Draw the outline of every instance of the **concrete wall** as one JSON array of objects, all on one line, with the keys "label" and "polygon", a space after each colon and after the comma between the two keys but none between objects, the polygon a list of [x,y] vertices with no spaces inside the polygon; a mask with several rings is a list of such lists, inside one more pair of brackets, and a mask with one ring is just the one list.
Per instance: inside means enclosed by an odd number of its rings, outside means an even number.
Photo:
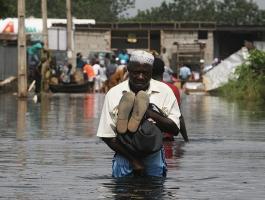
[{"label": "concrete wall", "polygon": [[167,49],[171,49],[172,47],[173,42],[184,43],[194,43],[194,41],[198,39],[197,32],[195,31],[190,31],[186,32],[182,31],[161,31],[161,45],[162,47],[166,47]]},{"label": "concrete wall", "polygon": [[[74,57],[77,52],[82,52],[83,56],[86,57],[90,51],[111,50],[111,31],[90,30],[88,31],[76,31],[74,37],[74,46],[75,52]],[[198,42],[198,31],[191,31],[161,30],[161,47],[166,47],[169,54],[174,53],[174,47],[173,42],[177,42],[181,44],[189,43],[189,44]],[[206,43],[204,56],[205,64],[210,64],[213,60],[214,51],[213,53],[214,46],[213,33],[208,30],[208,39],[200,40],[200,42]]]},{"label": "concrete wall", "polygon": [[173,31],[175,30],[170,31],[166,30],[162,30],[161,33],[161,47],[166,47],[168,51],[170,54],[175,51],[173,43],[176,42],[180,43],[178,44],[182,44],[189,43],[187,44],[196,43],[196,41],[202,42],[206,44],[204,57],[205,63],[206,64],[210,64],[213,60],[213,53],[214,46],[213,33],[209,31],[208,32],[208,39],[202,40],[198,40],[198,32],[196,31]]},{"label": "concrete wall", "polygon": [[74,46],[75,52],[82,52],[83,56],[86,57],[90,51],[110,50],[111,45],[110,40],[111,42],[111,32],[109,31],[98,31],[92,30],[94,31],[76,31],[74,37]]}]

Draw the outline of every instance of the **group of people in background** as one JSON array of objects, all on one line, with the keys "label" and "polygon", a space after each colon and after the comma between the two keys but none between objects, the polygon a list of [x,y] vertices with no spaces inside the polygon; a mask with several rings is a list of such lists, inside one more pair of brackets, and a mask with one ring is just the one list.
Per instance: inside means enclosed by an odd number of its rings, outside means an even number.
[{"label": "group of people in background", "polygon": [[[125,49],[119,51],[117,55],[109,53],[106,53],[104,59],[100,58],[96,53],[92,58],[88,59],[84,59],[82,53],[78,52],[76,55],[76,70],[82,72],[83,78],[84,80],[89,82],[89,92],[92,93],[98,92],[101,93],[105,93],[111,88],[128,78],[127,65],[129,61],[130,55]],[[173,71],[170,65],[170,58],[166,52],[166,48],[163,48],[160,55],[156,53],[152,52],[153,55],[163,60],[164,64],[163,81],[169,83],[173,83],[177,81],[181,82],[181,89],[187,80],[191,79],[192,73],[189,67],[185,65],[182,66],[179,71],[179,78],[176,72]],[[64,75],[68,73],[63,73]]]},{"label": "group of people in background", "polygon": [[95,56],[88,60],[83,59],[82,53],[77,53],[76,60],[77,70],[81,71],[83,76],[84,81],[89,81],[89,90],[88,92],[92,93],[97,92],[102,93],[106,93],[109,89],[126,79],[127,65],[129,58],[129,56],[125,50],[122,50],[120,54],[116,56],[115,54],[111,55],[110,53],[106,53],[104,60],[100,59],[96,53]]},{"label": "group of people in background", "polygon": [[[88,93],[106,93],[111,88],[128,78],[127,66],[130,56],[126,49],[120,50],[117,54],[107,53],[105,54],[103,59],[96,54],[91,58],[83,57],[82,53],[78,52],[76,55],[76,59],[75,66],[67,63],[62,66],[58,66],[52,62],[53,60],[50,54],[46,56],[50,58],[44,58],[46,54],[42,44],[41,43],[37,43],[28,48],[29,77],[30,81],[36,80],[36,93],[40,92],[42,87],[47,92],[49,84],[62,84],[81,83],[87,81],[89,85]],[[161,54],[155,53],[151,53],[156,57],[161,58],[165,64],[163,76],[163,81],[171,83],[181,80],[181,88],[192,75],[191,71],[188,66],[181,66],[178,77],[174,71],[173,71],[170,65],[170,57],[165,48],[162,48]],[[50,60],[46,67],[42,67],[45,60]],[[47,83],[41,86],[41,81],[47,78]]]}]

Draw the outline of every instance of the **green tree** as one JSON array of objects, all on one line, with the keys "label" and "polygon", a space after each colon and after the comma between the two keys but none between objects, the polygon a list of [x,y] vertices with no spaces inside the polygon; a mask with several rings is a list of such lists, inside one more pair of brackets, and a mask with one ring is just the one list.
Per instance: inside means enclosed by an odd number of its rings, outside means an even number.
[{"label": "green tree", "polygon": [[155,21],[153,22],[162,21],[215,21],[219,24],[244,25],[261,24],[265,24],[265,11],[258,8],[257,4],[250,0],[225,0],[221,1],[217,0],[175,0],[172,2],[163,2],[159,7],[153,8],[143,11],[138,11],[137,16],[129,20],[136,21]]},{"label": "green tree", "polygon": [[96,20],[97,21],[106,22],[110,22],[117,21],[121,13],[134,6],[135,0],[84,0],[76,0],[72,3],[73,7],[73,15],[78,18],[92,18]]},{"label": "green tree", "polygon": [[[94,19],[98,22],[110,22],[117,21],[124,11],[135,6],[135,0],[72,0],[72,15],[77,18],[82,18],[86,19],[90,18]],[[66,0],[47,0],[47,10],[49,18],[66,18]],[[1,13],[0,17],[17,17],[17,0],[0,0],[0,13]],[[41,0],[25,0],[26,12],[27,17],[33,16],[31,17],[41,18]]]},{"label": "green tree", "polygon": [[17,0],[10,0],[8,1],[4,0],[0,0],[0,18],[11,17],[16,17],[17,15]]},{"label": "green tree", "polygon": [[143,11],[138,11],[138,12],[137,16],[132,20],[136,21],[140,20],[141,21],[192,21],[197,21],[201,20],[205,21],[206,18],[208,20],[206,21],[211,21],[215,20],[216,12],[216,2],[212,0],[174,0],[174,2],[168,2],[170,3],[162,2],[163,3],[159,7],[153,8]]},{"label": "green tree", "polygon": [[[72,15],[77,18],[83,18],[85,19],[90,18],[95,19],[98,23],[99,21],[110,22],[118,20],[119,14],[128,9],[134,6],[136,0],[72,0]],[[66,18],[66,0],[47,0],[47,4],[48,16],[50,18]],[[41,0],[26,0],[26,6],[27,16],[41,17]]]},{"label": "green tree", "polygon": [[256,3],[255,3],[251,0],[252,1],[240,0],[224,0],[223,2],[217,3],[217,16],[216,21],[220,24],[226,24],[228,23],[234,25],[256,24],[260,23],[262,20],[260,19],[261,15],[261,13]]}]

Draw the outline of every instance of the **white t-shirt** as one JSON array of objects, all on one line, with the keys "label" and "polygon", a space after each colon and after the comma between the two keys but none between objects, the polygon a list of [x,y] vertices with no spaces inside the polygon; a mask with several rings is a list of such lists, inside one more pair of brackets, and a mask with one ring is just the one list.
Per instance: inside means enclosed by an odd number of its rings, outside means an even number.
[{"label": "white t-shirt", "polygon": [[[122,96],[124,91],[130,91],[129,84],[128,80],[123,82],[110,89],[106,95],[105,98],[102,111],[100,120],[97,132],[97,137],[116,137],[116,134],[113,129],[115,128],[116,124],[118,110],[117,108],[120,100]],[[150,103],[153,103],[161,109],[167,116],[169,118],[175,122],[178,127],[180,127],[179,122],[180,112],[176,97],[170,88],[164,83],[151,79],[149,89],[146,91],[150,98]]]},{"label": "white t-shirt", "polygon": [[99,79],[99,72],[100,68],[101,68],[99,64],[94,64],[92,67],[94,71],[94,73],[97,79],[98,77]]},{"label": "white t-shirt", "polygon": [[99,75],[100,81],[104,82],[105,81],[107,80],[106,72],[106,68],[104,67],[100,67],[99,71]]},{"label": "white t-shirt", "polygon": [[161,55],[162,59],[164,62],[165,66],[170,67],[170,58],[168,53],[166,52],[167,53],[162,53]]}]

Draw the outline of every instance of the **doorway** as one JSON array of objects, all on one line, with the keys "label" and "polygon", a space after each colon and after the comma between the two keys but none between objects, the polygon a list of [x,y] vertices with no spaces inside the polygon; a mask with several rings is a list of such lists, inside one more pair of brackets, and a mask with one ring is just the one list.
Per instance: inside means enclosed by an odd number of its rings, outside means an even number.
[{"label": "doorway", "polygon": [[160,43],[161,39],[160,36],[160,32],[159,30],[157,31],[150,31],[150,49],[151,51],[155,50],[159,55],[161,52]]}]

